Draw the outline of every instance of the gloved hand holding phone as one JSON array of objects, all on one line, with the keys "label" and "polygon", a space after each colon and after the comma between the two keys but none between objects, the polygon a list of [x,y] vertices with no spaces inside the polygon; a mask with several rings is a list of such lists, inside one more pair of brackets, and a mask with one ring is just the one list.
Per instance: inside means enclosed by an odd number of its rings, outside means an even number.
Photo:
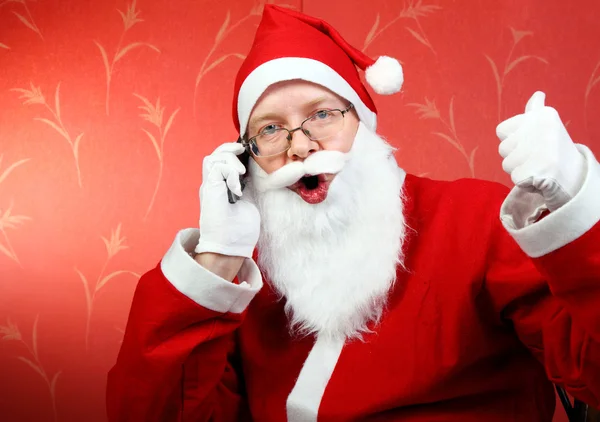
[{"label": "gloved hand holding phone", "polygon": [[[259,238],[260,226],[260,215],[255,205],[243,197],[240,176],[246,173],[246,168],[238,157],[246,152],[244,146],[240,143],[235,142],[222,144],[211,154],[203,159],[203,180],[200,190],[200,240],[194,251],[199,254],[209,252],[229,256],[251,258]],[[228,190],[240,199],[231,204],[228,194]]]}]

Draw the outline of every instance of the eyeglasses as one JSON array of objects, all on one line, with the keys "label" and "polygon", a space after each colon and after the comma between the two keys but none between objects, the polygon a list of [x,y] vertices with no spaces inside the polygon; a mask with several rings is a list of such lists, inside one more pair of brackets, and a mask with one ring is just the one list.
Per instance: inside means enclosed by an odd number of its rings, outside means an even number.
[{"label": "eyeglasses", "polygon": [[303,121],[299,127],[292,129],[288,129],[274,124],[270,124],[265,127],[256,135],[250,138],[246,141],[242,139],[242,144],[246,147],[253,156],[262,158],[275,156],[283,153],[290,149],[293,133],[300,130],[312,141],[325,141],[333,137],[341,131],[344,125],[344,115],[353,108],[353,104],[351,104],[345,109],[323,109],[319,110]]}]

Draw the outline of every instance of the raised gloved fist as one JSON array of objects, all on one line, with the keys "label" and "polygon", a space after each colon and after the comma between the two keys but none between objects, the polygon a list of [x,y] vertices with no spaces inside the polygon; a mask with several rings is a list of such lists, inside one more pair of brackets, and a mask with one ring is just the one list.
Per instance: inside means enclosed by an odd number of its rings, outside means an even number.
[{"label": "raised gloved fist", "polygon": [[584,181],[586,164],[585,158],[572,141],[556,110],[545,105],[545,94],[538,90],[528,101],[524,114],[517,115],[499,124],[495,130],[500,140],[499,153],[504,159],[502,165],[517,187],[532,192],[537,192],[542,195],[549,210],[554,211],[561,207],[577,194]]},{"label": "raised gloved fist", "polygon": [[[210,252],[231,256],[240,256],[251,258],[259,237],[260,227],[260,218],[258,210],[255,205],[243,197],[239,177],[247,171],[237,156],[244,152],[244,147],[238,143],[225,143],[217,148],[212,154],[204,158],[202,171],[203,175],[203,181],[200,190],[200,240],[195,249],[195,253]],[[235,194],[242,198],[233,204],[229,203],[227,191],[227,186]]]}]

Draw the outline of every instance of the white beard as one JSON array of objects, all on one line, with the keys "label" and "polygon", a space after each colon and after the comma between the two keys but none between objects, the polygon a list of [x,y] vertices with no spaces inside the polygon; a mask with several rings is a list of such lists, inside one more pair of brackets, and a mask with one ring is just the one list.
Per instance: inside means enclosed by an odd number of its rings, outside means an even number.
[{"label": "white beard", "polygon": [[[332,182],[326,200],[316,205],[308,204],[296,193],[286,188],[258,192],[252,185],[253,176],[249,178],[248,191],[255,201],[261,216],[261,232],[258,245],[259,255],[258,264],[275,290],[286,300],[285,307],[293,332],[302,335],[314,334],[336,338],[361,338],[361,333],[370,332],[368,325],[379,321],[386,303],[387,296],[396,278],[397,266],[403,264],[402,248],[405,232],[402,197],[403,171],[398,167],[393,155],[393,148],[377,135],[360,123],[352,149],[348,154],[345,166]],[[265,173],[251,159],[250,174]]]}]

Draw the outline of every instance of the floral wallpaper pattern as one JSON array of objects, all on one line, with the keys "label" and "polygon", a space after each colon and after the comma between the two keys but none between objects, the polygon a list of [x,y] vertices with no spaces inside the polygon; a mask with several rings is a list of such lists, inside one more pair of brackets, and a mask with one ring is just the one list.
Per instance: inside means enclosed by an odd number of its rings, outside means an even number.
[{"label": "floral wallpaper pattern", "polygon": [[[104,396],[106,373],[115,360],[138,276],[157,264],[179,228],[197,226],[201,158],[222,143],[236,138],[230,115],[233,78],[251,43],[266,0],[240,0],[219,2],[148,0],[0,0],[0,375],[0,413],[2,421],[105,421]],[[509,183],[497,154],[496,123],[519,112],[535,89],[547,91],[547,102],[557,108],[575,140],[600,152],[600,31],[595,16],[600,15],[600,3],[595,1],[521,0],[462,2],[447,0],[328,0],[273,0],[277,3],[326,19],[336,27],[346,39],[370,55],[391,55],[404,63],[406,83],[400,95],[374,98],[379,110],[379,131],[397,147],[397,161],[410,173],[440,179],[475,177]],[[567,421],[559,410],[555,420]]]}]

